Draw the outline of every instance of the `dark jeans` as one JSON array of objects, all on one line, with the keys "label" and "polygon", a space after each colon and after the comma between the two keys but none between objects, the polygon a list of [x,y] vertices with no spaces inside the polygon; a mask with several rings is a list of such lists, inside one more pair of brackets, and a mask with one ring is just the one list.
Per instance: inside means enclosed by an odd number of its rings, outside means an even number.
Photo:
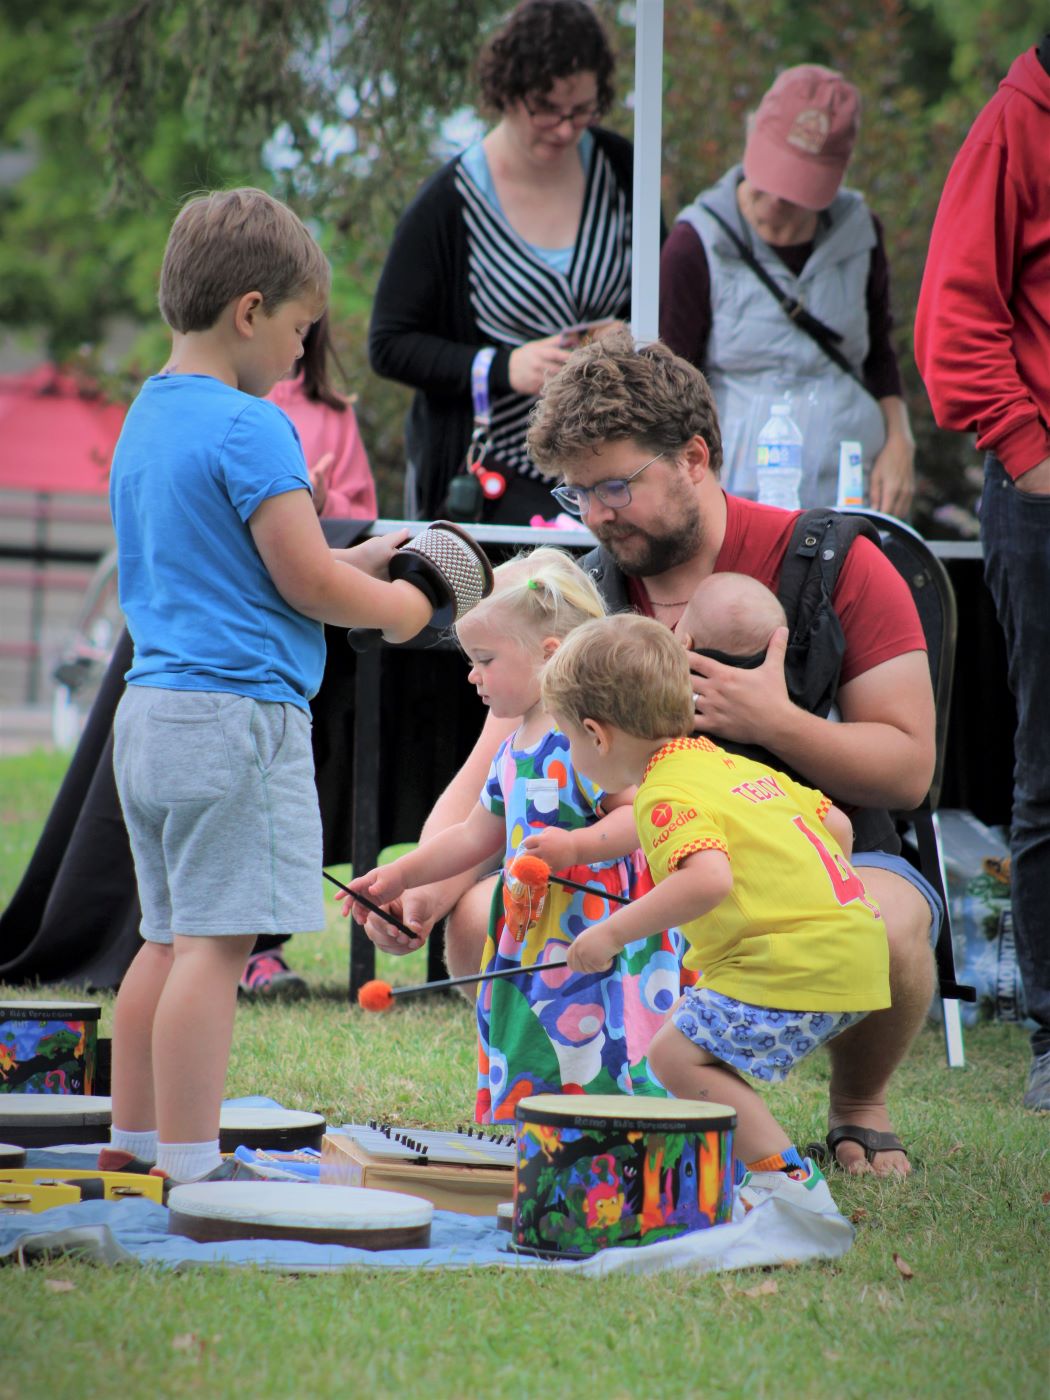
[{"label": "dark jeans", "polygon": [[996,456],[987,454],[980,514],[986,578],[1005,637],[1008,657],[1008,681],[1017,706],[1011,846],[1014,934],[1028,1014],[1038,1025],[1031,1039],[1036,1056],[1050,1051],[1050,722],[1046,687],[1050,678],[1050,497],[1019,492]]}]

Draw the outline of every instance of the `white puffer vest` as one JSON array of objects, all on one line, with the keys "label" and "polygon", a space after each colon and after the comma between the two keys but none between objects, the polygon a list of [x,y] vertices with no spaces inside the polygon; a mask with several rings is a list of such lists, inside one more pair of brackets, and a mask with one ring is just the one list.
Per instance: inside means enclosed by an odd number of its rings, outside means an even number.
[{"label": "white puffer vest", "polygon": [[772,249],[755,234],[739,212],[735,194],[743,169],[737,165],[677,216],[694,227],[704,245],[711,278],[712,327],[704,367],[718,406],[724,449],[723,486],[732,493],[753,499],[756,495],[756,440],[774,401],[786,399],[803,437],[803,480],[800,494],[802,507],[836,504],[840,441],[861,441],[866,487],[870,469],[885,440],[884,418],[877,402],[858,382],[832,362],[810,336],[791,322],[772,295],[740,257],[726,233],[700,205],[708,204],[729,224],[783,291],[801,302],[810,313],[843,336],[837,347],[859,374],[869,349],[866,291],[871,253],[877,242],[874,224],[863,198],[856,192],[841,189],[818,232],[814,249],[799,277],[795,277]]}]

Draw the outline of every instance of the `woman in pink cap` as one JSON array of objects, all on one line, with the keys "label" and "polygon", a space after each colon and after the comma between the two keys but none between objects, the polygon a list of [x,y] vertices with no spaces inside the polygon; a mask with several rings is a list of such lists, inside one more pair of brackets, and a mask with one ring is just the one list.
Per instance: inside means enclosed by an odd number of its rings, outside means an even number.
[{"label": "woman in pink cap", "polygon": [[868,505],[905,516],[912,500],[914,446],[891,331],[889,275],[881,228],[860,194],[841,186],[859,126],[859,94],[839,73],[818,65],[799,65],[780,74],[750,119],[743,160],[681,212],[661,254],[661,339],[706,373],[717,401],[725,454],[722,478],[725,489],[748,498],[756,495],[756,440],[774,401],[787,401],[803,436],[802,506],[836,504],[840,442],[861,442]]}]

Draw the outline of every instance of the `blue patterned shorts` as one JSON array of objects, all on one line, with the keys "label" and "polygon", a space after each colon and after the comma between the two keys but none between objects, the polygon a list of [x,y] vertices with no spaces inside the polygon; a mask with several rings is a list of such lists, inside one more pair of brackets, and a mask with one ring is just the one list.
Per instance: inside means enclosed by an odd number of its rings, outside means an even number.
[{"label": "blue patterned shorts", "polygon": [[725,1064],[765,1082],[781,1082],[796,1063],[822,1044],[863,1019],[867,1012],[811,1012],[775,1009],[743,1003],[704,986],[696,986],[686,990],[671,1019],[676,1028],[692,1042]]}]

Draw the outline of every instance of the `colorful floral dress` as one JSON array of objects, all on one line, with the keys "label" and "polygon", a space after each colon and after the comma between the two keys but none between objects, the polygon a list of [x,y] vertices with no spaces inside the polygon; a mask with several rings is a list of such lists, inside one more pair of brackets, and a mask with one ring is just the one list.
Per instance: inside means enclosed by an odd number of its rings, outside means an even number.
[{"label": "colorful floral dress", "polygon": [[[613,1093],[667,1096],[650,1073],[646,1059],[649,1042],[679,994],[684,940],[676,929],[630,943],[608,971],[573,974],[566,967],[478,984],[479,1071],[475,1118],[483,1123],[513,1120],[518,1099],[533,1093]],[[528,835],[551,825],[574,830],[596,822],[602,791],[572,769],[567,738],[554,728],[529,749],[514,748],[516,734],[504,742],[494,759],[481,800],[490,811],[507,819],[506,865]],[[496,892],[481,971],[511,966],[563,961],[567,945],[589,926],[609,916],[619,905],[601,895],[570,891],[552,882],[541,917],[518,944],[503,921],[502,880]],[[653,886],[644,860],[638,852],[634,857],[555,872],[618,894],[638,896]]]}]

